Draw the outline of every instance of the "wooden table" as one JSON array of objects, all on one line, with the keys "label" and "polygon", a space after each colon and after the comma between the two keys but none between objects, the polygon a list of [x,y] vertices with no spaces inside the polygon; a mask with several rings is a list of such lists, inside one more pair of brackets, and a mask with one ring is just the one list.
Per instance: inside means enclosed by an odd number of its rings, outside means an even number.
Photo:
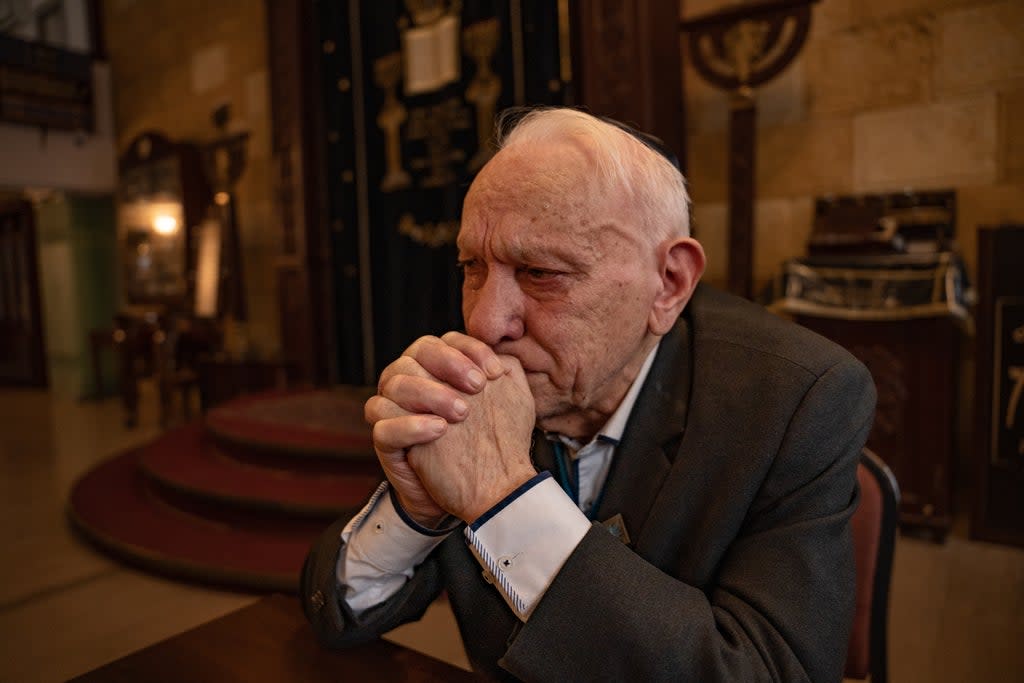
[{"label": "wooden table", "polygon": [[296,599],[275,595],[127,656],[73,679],[73,683],[147,682],[152,683],[216,683],[244,682],[307,683],[353,681],[420,683],[444,683],[477,680],[473,674],[422,654],[381,640],[340,652],[328,651],[317,643]]}]

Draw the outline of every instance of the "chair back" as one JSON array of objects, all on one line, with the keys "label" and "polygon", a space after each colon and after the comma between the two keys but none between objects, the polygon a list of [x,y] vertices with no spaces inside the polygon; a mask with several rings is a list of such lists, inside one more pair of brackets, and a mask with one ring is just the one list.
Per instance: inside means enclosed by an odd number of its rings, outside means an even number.
[{"label": "chair back", "polygon": [[894,544],[898,519],[899,488],[893,474],[881,459],[866,448],[856,469],[860,491],[858,507],[852,519],[856,574],[856,602],[853,626],[850,637],[844,674],[846,678],[864,679],[870,675],[872,683],[884,683],[887,679],[887,634],[889,590],[891,579]]}]

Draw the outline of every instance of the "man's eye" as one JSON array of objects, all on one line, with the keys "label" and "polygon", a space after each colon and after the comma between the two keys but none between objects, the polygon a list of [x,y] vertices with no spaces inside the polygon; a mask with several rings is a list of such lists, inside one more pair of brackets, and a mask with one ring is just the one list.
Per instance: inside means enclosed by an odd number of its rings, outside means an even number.
[{"label": "man's eye", "polygon": [[537,281],[550,280],[559,274],[555,271],[535,268],[523,268],[520,272],[532,280]]},{"label": "man's eye", "polygon": [[482,263],[473,259],[459,260],[456,265],[458,269],[462,272],[464,286],[475,288],[479,287],[484,277],[484,269]]}]

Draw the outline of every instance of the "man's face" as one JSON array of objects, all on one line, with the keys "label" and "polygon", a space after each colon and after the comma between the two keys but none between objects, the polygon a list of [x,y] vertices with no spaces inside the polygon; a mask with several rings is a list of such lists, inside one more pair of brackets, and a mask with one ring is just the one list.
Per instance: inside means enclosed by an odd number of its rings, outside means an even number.
[{"label": "man's face", "polygon": [[630,208],[613,196],[601,196],[587,176],[587,156],[573,146],[550,146],[502,150],[482,171],[467,195],[458,242],[460,264],[464,270],[463,313],[468,333],[490,345],[496,352],[516,357],[523,366],[536,403],[538,421],[541,427],[576,436],[589,436],[602,425],[621,400],[655,340],[648,332],[648,318],[659,284],[657,253],[630,219]]}]

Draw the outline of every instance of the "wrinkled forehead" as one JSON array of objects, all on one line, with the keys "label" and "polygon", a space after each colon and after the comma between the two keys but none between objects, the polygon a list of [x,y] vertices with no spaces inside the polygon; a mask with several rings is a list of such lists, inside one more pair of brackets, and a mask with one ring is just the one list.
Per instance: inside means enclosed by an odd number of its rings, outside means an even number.
[{"label": "wrinkled forehead", "polygon": [[636,253],[633,247],[642,240],[636,226],[621,198],[603,188],[596,179],[585,153],[571,145],[549,145],[540,150],[506,149],[498,153],[478,176],[466,198],[457,245],[463,258],[479,255],[492,255],[500,260],[516,261],[572,270],[585,270],[608,258],[623,260]]},{"label": "wrinkled forehead", "polygon": [[593,199],[597,185],[596,176],[588,172],[593,166],[592,154],[579,145],[562,142],[551,144],[524,144],[502,150],[482,168],[470,188],[467,204],[476,195],[483,195],[489,203],[501,202],[505,198],[519,205],[547,205],[551,207],[562,201],[572,201],[576,198]]},{"label": "wrinkled forehead", "polygon": [[587,151],[579,146],[561,143],[547,146],[528,145],[500,150],[481,171],[466,196],[463,215],[463,222],[513,213],[529,221],[550,220],[564,225],[590,222],[599,216],[608,215],[608,200],[594,173],[587,171],[593,167]]}]

